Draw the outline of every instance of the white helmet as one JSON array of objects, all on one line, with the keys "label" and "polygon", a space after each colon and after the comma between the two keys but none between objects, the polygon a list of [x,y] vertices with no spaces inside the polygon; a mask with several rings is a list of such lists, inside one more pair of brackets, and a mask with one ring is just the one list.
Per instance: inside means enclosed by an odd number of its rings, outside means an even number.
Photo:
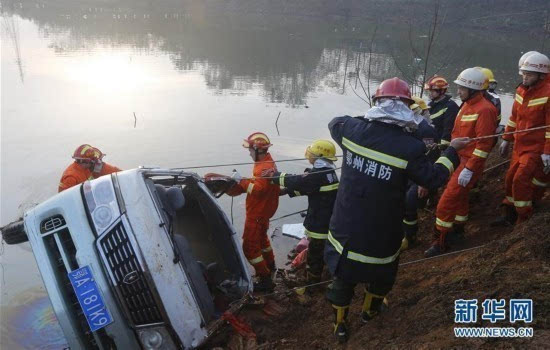
[{"label": "white helmet", "polygon": [[[532,54],[537,53],[539,53],[536,51],[529,51],[525,53],[520,57],[520,58],[518,62],[518,69],[521,70],[521,68],[526,58]],[[521,71],[519,71],[519,75],[522,75]]]},{"label": "white helmet", "polygon": [[526,57],[520,69],[522,71],[536,72],[546,74],[550,73],[550,59],[546,55],[536,52]]},{"label": "white helmet", "polygon": [[488,82],[487,78],[483,72],[477,69],[473,68],[467,68],[460,73],[454,83],[461,86],[474,90],[483,90],[485,86]]}]

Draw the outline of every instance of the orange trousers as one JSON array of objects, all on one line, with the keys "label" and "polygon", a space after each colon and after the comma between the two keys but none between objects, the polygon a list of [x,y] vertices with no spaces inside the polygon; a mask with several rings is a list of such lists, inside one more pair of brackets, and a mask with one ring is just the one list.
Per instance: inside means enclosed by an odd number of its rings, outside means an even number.
[{"label": "orange trousers", "polygon": [[275,266],[274,254],[267,233],[269,226],[269,220],[262,218],[247,218],[245,222],[243,236],[243,250],[246,257],[255,270],[257,276],[270,276],[271,271]]},{"label": "orange trousers", "polygon": [[[461,172],[464,168],[469,158],[462,157],[459,167],[454,172],[449,180],[441,198],[440,199],[436,211],[436,227],[439,232],[446,234],[451,230],[455,222],[459,224],[463,224],[468,220],[469,202],[469,192],[475,185],[482,175],[482,169],[473,170],[474,172],[472,178],[465,188],[458,184],[458,178]],[[443,240],[445,235],[441,235]]]},{"label": "orange trousers", "polygon": [[541,200],[544,196],[546,189],[550,187],[550,173],[545,175],[541,168],[541,171],[540,171],[535,174],[533,182],[535,186],[533,197],[533,201],[536,202]]},{"label": "orange trousers", "polygon": [[533,211],[532,202],[534,200],[542,198],[546,184],[548,176],[543,173],[543,166],[540,154],[536,153],[527,153],[521,154],[513,152],[511,163],[505,178],[505,190],[506,196],[502,203],[506,205],[514,206],[518,215],[518,222],[524,221],[530,217]]}]

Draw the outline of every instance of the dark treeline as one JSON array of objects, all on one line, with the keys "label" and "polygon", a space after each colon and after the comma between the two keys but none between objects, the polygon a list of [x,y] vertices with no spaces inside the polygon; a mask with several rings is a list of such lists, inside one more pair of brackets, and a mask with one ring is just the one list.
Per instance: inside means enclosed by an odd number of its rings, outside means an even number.
[{"label": "dark treeline", "polygon": [[[13,13],[35,22],[58,54],[81,50],[93,50],[96,45],[130,46],[138,50],[159,50],[167,54],[178,71],[195,70],[201,72],[208,87],[218,94],[230,89],[233,93],[243,93],[259,86],[266,101],[299,106],[307,103],[307,97],[320,88],[343,92],[353,89],[363,96],[360,82],[366,83],[364,73],[370,58],[373,81],[402,73],[396,67],[413,75],[416,62],[411,54],[410,41],[425,41],[426,27],[422,22],[431,20],[431,0],[406,1],[388,0],[351,1],[299,0],[292,1],[266,0],[166,0],[162,1],[138,0],[64,0],[30,1],[3,1],[1,11],[8,15]],[[536,26],[522,31],[499,33],[494,27],[489,30],[476,28],[482,20],[470,19],[539,6],[547,1],[519,1],[523,6],[509,0],[467,1],[461,3],[471,3],[471,8],[459,10],[453,1],[442,0],[444,21],[432,59],[435,65],[441,65],[440,74],[453,77],[466,66],[482,65],[492,68],[499,79],[500,86],[507,92],[517,84],[517,60],[522,51],[541,48],[544,42]],[[372,35],[376,27],[377,33],[370,52]],[[453,26],[458,20],[471,26]],[[501,25],[515,26],[514,20]],[[499,3],[499,7],[492,10],[490,5]],[[417,20],[411,13],[419,13]],[[530,31],[539,35],[525,35]]]}]

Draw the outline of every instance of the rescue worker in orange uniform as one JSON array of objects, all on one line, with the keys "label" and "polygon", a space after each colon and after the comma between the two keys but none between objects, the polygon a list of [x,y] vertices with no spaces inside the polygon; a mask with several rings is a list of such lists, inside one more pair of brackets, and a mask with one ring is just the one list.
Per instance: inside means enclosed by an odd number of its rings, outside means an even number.
[{"label": "rescue worker in orange uniform", "polygon": [[[445,251],[447,234],[455,227],[454,233],[459,237],[464,235],[464,226],[468,218],[469,202],[469,192],[481,177],[486,159],[494,143],[493,138],[484,138],[471,143],[466,147],[458,152],[460,159],[460,165],[452,175],[438,204],[436,212],[435,239],[430,248],[423,253],[428,257],[439,255]],[[452,134],[452,139],[464,137],[475,138],[494,134],[497,124],[497,109],[484,96],[483,88],[486,83],[487,78],[479,69],[469,68],[462,72],[454,82],[458,87],[458,94],[463,103],[456,118]]]},{"label": "rescue worker in orange uniform", "polygon": [[277,171],[276,166],[268,150],[272,145],[267,135],[260,132],[254,132],[243,143],[243,147],[248,149],[251,157],[255,163],[253,170],[253,179],[243,179],[237,171],[233,171],[232,178],[238,183],[227,192],[232,196],[247,192],[246,205],[246,216],[243,235],[243,250],[246,257],[255,270],[256,274],[259,278],[258,282],[254,285],[255,291],[271,291],[274,287],[271,274],[275,271],[275,265],[274,254],[267,233],[269,226],[269,221],[276,211],[278,206],[280,191],[280,186],[273,184],[269,178],[264,178]]},{"label": "rescue worker in orange uniform", "polygon": [[83,144],[75,150],[72,157],[74,161],[63,173],[58,188],[58,192],[62,192],[64,190],[82,183],[88,180],[92,180],[102,176],[121,171],[121,169],[115,166],[105,163],[102,159],[105,155],[98,149],[88,144]]},{"label": "rescue worker in orange uniform", "polygon": [[[532,203],[534,199],[540,199],[545,189],[548,185],[548,175],[550,171],[550,127],[523,133],[504,135],[499,151],[502,156],[507,156],[511,143],[514,142],[511,163],[505,179],[505,185],[506,197],[503,201],[505,211],[501,222],[508,224],[523,222],[531,216],[533,209]],[[544,55],[536,52],[524,58],[519,72],[523,77],[523,82],[517,89],[511,115],[506,127],[506,132],[521,130],[550,125],[550,84],[547,78],[550,71],[550,59]]]}]

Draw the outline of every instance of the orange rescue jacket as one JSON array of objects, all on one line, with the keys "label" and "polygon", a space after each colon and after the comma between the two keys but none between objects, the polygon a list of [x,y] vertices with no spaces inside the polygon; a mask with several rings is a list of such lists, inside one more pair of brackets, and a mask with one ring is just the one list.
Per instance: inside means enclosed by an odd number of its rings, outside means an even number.
[{"label": "orange rescue jacket", "polygon": [[253,179],[244,179],[240,181],[238,185],[243,193],[247,192],[246,205],[246,220],[252,219],[269,220],[275,213],[278,207],[280,189],[279,185],[272,184],[270,179],[263,179],[262,177],[271,172],[276,172],[277,168],[270,154],[268,152],[263,161],[255,163],[253,171]]},{"label": "orange rescue jacket", "polygon": [[59,182],[58,192],[60,192],[74,186],[82,183],[88,180],[92,180],[98,178],[102,176],[121,171],[118,167],[103,163],[102,171],[98,174],[94,173],[75,162],[74,162],[63,172],[60,184]]},{"label": "orange rescue jacket", "polygon": [[[485,98],[482,93],[478,93],[476,96],[463,103],[456,118],[452,134],[452,139],[462,137],[467,137],[472,138],[494,134],[497,124],[497,111],[494,105]],[[490,137],[472,142],[458,153],[461,158],[467,158],[466,168],[474,172],[482,171],[486,159],[492,148],[494,140]]]},{"label": "orange rescue jacket", "polygon": [[[515,100],[512,107],[512,113],[506,127],[506,132],[510,132],[548,125],[550,125],[550,80],[546,79],[529,88],[522,84],[516,89]],[[511,142],[515,142],[514,150],[520,154],[529,153],[550,154],[550,127],[532,131],[502,136],[503,139]]]}]

